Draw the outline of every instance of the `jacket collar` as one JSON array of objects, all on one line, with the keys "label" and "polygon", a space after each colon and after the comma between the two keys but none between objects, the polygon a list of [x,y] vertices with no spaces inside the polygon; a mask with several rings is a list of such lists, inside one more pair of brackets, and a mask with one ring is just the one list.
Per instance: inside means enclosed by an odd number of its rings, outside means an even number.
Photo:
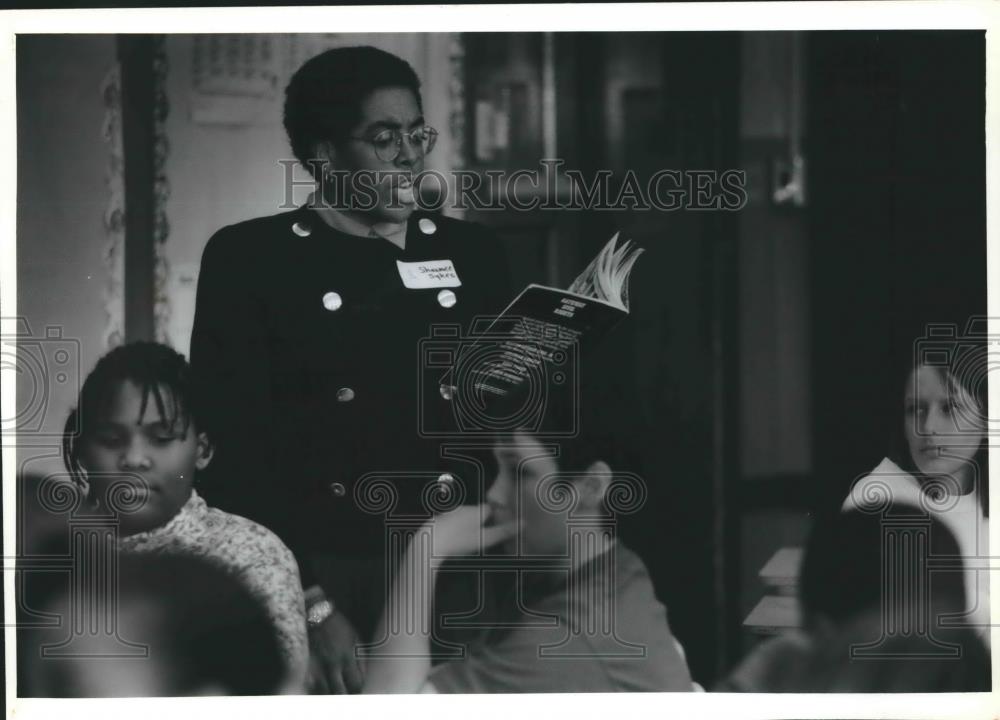
[{"label": "jacket collar", "polygon": [[407,223],[393,223],[383,222],[371,224],[366,224],[326,205],[316,201],[316,194],[312,193],[305,206],[314,211],[326,224],[335,229],[346,234],[358,237],[375,237],[387,240],[401,249],[405,249],[406,241]]}]

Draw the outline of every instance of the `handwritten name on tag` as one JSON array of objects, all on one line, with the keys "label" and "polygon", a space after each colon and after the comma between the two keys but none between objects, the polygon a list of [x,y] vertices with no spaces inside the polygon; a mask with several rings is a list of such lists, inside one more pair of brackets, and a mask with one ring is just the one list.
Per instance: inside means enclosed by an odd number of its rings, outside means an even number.
[{"label": "handwritten name on tag", "polygon": [[416,289],[458,287],[462,284],[452,261],[447,260],[433,260],[410,262],[397,261],[398,270],[405,288]]}]

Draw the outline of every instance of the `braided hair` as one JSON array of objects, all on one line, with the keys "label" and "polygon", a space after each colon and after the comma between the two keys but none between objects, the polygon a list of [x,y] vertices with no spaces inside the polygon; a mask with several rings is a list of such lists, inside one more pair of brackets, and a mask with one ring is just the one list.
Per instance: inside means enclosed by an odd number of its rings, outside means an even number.
[{"label": "braided hair", "polygon": [[165,345],[153,342],[139,341],[117,347],[102,357],[87,377],[81,389],[77,405],[70,413],[65,424],[62,444],[63,460],[74,482],[81,487],[85,484],[85,472],[80,458],[82,450],[92,433],[94,420],[106,416],[116,389],[122,382],[131,381],[141,389],[142,395],[140,418],[145,414],[150,397],[162,418],[172,427],[187,432],[192,423],[201,431],[206,429],[204,422],[206,414],[198,399],[201,394],[195,390],[196,383],[190,367],[183,355]]}]

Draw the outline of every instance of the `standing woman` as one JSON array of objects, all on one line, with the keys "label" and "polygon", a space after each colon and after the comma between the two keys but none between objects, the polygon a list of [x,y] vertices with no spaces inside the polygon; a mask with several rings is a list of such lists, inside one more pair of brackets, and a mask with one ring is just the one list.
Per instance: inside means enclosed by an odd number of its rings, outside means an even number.
[{"label": "standing woman", "polygon": [[[208,389],[218,431],[216,459],[201,485],[210,504],[255,520],[276,532],[297,556],[305,586],[311,655],[310,674],[315,692],[357,691],[362,683],[354,643],[369,638],[385,598],[386,556],[385,517],[366,512],[357,482],[368,473],[383,475],[393,487],[397,513],[414,512],[426,480],[447,471],[438,444],[420,437],[421,417],[450,414],[449,393],[438,387],[439,377],[421,367],[420,342],[437,322],[467,327],[476,315],[498,314],[511,298],[504,253],[496,237],[483,227],[418,210],[413,186],[438,133],[425,122],[417,75],[404,60],[370,46],[332,49],[307,61],[293,76],[286,90],[284,123],[293,153],[317,180],[317,190],[305,207],[224,227],[209,240],[202,258],[191,350],[193,368]],[[429,261],[448,271],[414,283],[410,271]]]},{"label": "standing woman", "polygon": [[903,502],[922,509],[941,520],[956,538],[965,566],[965,592],[968,605],[966,615],[956,622],[971,626],[985,642],[989,643],[989,573],[976,570],[989,555],[988,543],[987,390],[987,354],[984,345],[956,343],[949,353],[925,353],[933,362],[908,358],[896,386],[899,420],[893,428],[889,455],[868,475],[857,481],[843,504],[844,509],[881,504],[884,498]]}]

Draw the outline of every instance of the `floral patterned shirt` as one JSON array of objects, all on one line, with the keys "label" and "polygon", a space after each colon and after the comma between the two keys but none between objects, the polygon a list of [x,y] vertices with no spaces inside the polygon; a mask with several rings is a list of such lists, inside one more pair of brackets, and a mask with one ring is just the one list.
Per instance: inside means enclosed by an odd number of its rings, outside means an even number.
[{"label": "floral patterned shirt", "polygon": [[189,554],[209,560],[240,580],[265,607],[276,628],[280,647],[290,671],[289,682],[293,687],[303,681],[308,663],[308,648],[303,594],[297,565],[292,553],[273,532],[250,520],[209,507],[192,489],[191,496],[178,513],[165,526],[119,539],[119,547],[122,552],[138,554]]}]

